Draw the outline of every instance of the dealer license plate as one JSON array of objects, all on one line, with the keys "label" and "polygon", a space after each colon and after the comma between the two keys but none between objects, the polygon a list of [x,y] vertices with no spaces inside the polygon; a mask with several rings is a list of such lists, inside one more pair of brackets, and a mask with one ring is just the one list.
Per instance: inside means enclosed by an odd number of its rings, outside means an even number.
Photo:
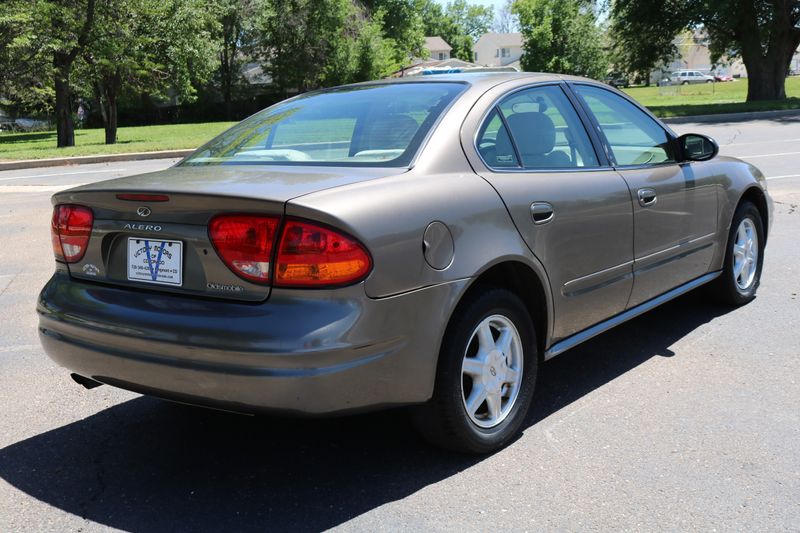
[{"label": "dealer license plate", "polygon": [[128,280],[157,284],[176,286],[182,286],[182,242],[178,241],[129,237],[128,242]]}]

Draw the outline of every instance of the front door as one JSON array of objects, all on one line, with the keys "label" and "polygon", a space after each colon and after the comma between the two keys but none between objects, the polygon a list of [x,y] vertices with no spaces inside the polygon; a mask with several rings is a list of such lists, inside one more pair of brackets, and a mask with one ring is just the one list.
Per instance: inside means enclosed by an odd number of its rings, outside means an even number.
[{"label": "front door", "polygon": [[708,272],[715,250],[715,238],[717,231],[717,187],[707,169],[708,165],[676,162],[673,138],[659,123],[626,99],[606,89],[591,85],[573,84],[572,87],[594,119],[609,152],[609,157],[628,185],[633,200],[634,220],[634,285],[629,308],[639,304]]}]

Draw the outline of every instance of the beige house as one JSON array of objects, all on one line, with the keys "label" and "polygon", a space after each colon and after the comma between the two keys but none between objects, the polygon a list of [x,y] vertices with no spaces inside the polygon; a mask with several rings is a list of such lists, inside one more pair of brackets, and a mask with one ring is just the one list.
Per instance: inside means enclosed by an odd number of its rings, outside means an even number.
[{"label": "beige house", "polygon": [[730,60],[724,57],[717,66],[712,64],[707,36],[701,31],[685,32],[681,34],[673,41],[678,53],[672,62],[657,71],[656,75],[650,77],[656,81],[663,77],[662,71],[673,72],[681,70],[695,70],[700,72],[727,75],[735,77],[747,77],[747,72],[741,59]]},{"label": "beige house", "polygon": [[429,37],[425,37],[425,43],[424,48],[429,52],[429,59],[438,61],[450,59],[450,55],[452,48],[448,43],[438,36],[433,36]]},{"label": "beige house", "polygon": [[521,57],[523,53],[523,39],[521,33],[484,33],[473,47],[474,53],[473,59],[476,64],[489,67],[506,66],[518,66]]},{"label": "beige house", "polygon": [[800,48],[798,48],[793,57],[790,64],[790,75],[796,75],[800,74]]}]

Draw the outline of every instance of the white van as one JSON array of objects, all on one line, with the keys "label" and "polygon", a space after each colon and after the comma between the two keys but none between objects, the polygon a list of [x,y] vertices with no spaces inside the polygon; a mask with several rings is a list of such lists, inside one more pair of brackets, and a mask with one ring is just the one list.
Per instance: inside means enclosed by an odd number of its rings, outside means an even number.
[{"label": "white van", "polygon": [[713,76],[708,75],[696,70],[680,70],[672,73],[671,79],[673,83],[684,85],[702,83],[712,83],[715,81]]}]

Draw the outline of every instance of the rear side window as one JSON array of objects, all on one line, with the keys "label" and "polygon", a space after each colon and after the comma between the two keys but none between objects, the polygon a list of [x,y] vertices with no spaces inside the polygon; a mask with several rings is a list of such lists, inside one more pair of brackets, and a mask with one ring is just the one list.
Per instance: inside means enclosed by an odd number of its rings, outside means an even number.
[{"label": "rear side window", "polygon": [[559,86],[545,86],[528,89],[514,93],[502,101],[490,114],[479,136],[479,150],[488,166],[498,168],[520,165],[526,169],[550,169],[592,167],[598,166],[598,161],[589,137],[574,108]]},{"label": "rear side window", "polygon": [[277,104],[243,121],[201,148],[186,160],[182,165],[255,164],[369,166],[403,167],[409,165],[424,139],[443,112],[466,88],[466,84],[445,82],[349,86],[312,93]]},{"label": "rear side window", "polygon": [[618,166],[625,166],[670,163],[675,161],[673,150],[668,134],[656,121],[634,105],[618,95],[603,89],[585,85],[575,85],[574,88],[596,120],[602,133],[606,139]]},{"label": "rear side window", "polygon": [[494,168],[520,167],[520,163],[504,122],[496,108],[492,110],[479,135],[478,142],[478,149],[487,165]]}]

